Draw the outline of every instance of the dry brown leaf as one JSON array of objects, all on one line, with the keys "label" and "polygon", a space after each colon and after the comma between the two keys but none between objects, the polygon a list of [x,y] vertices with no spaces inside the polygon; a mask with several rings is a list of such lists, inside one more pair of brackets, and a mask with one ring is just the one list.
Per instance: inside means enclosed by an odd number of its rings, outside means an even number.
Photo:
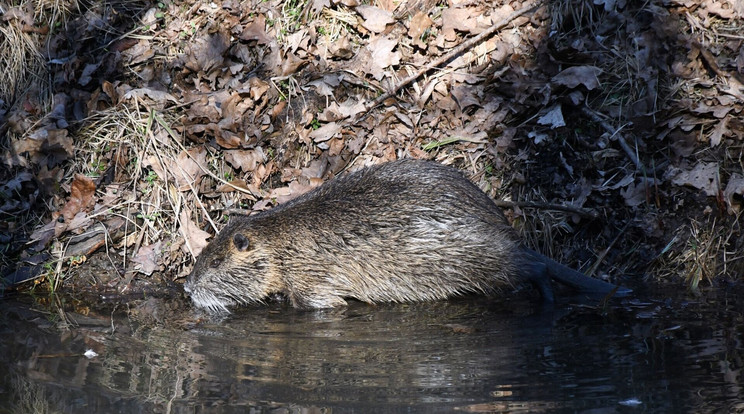
[{"label": "dry brown leaf", "polygon": [[246,25],[241,33],[238,37],[244,41],[256,41],[258,45],[264,44],[268,44],[272,41],[267,35],[265,31],[266,23],[264,14],[259,14],[252,22]]},{"label": "dry brown leaf", "polygon": [[156,242],[156,243],[141,247],[135,256],[132,260],[136,265],[136,270],[148,276],[149,276],[160,268],[159,263],[161,259],[163,241]]},{"label": "dry brown leaf", "polygon": [[213,96],[208,97],[203,95],[200,99],[192,103],[187,109],[185,113],[189,121],[197,121],[202,122],[206,121],[213,122],[219,122],[222,116],[221,110],[218,108]]},{"label": "dry brown leaf", "polygon": [[540,117],[537,122],[541,125],[548,125],[552,129],[565,126],[565,121],[562,112],[561,104],[557,104],[549,109],[547,113]]},{"label": "dry brown leaf", "polygon": [[719,165],[714,162],[709,163],[699,162],[692,170],[679,172],[672,180],[673,184],[681,186],[690,186],[704,191],[707,196],[716,196],[719,190],[718,175]]},{"label": "dry brown leaf", "polygon": [[3,21],[6,22],[13,20],[17,20],[28,26],[34,26],[34,16],[33,3],[21,3],[25,6],[6,7],[0,8],[4,12],[1,16]]},{"label": "dry brown leaf", "polygon": [[[729,213],[734,214],[738,213],[743,209],[740,201],[742,196],[744,196],[744,176],[735,173],[730,176],[726,187],[724,191],[724,196],[727,203]],[[738,201],[736,196],[736,195],[738,195]]]},{"label": "dry brown leaf", "polygon": [[121,53],[126,59],[127,64],[133,66],[147,61],[151,59],[155,54],[152,48],[151,44],[149,40],[141,39],[134,45],[128,48]]},{"label": "dry brown leaf", "polygon": [[42,128],[35,131],[25,138],[12,143],[14,153],[19,154],[27,153],[35,164],[45,161],[48,166],[52,166],[57,165],[66,160],[74,154],[74,146],[72,138],[69,138],[67,129],[58,129]]},{"label": "dry brown leaf", "polygon": [[355,8],[355,10],[364,18],[362,25],[368,30],[375,33],[379,33],[383,32],[388,24],[394,23],[392,13],[373,6],[362,5]]},{"label": "dry brown leaf", "polygon": [[288,187],[284,187],[273,189],[268,198],[276,200],[277,204],[282,204],[295,198],[315,188],[319,184],[315,184],[311,180],[309,184],[302,184],[297,180],[289,183]]},{"label": "dry brown leaf", "polygon": [[308,30],[303,28],[289,35],[284,39],[283,46],[283,50],[287,52],[287,54],[296,54],[297,50],[300,49],[307,50],[310,40],[310,36],[308,36]]},{"label": "dry brown leaf", "polygon": [[724,136],[729,135],[730,132],[727,126],[728,118],[724,118],[717,123],[710,136],[710,146],[713,147],[718,146],[721,142]]},{"label": "dry brown leaf", "polygon": [[180,226],[180,230],[185,242],[184,250],[190,251],[193,257],[197,257],[208,243],[207,239],[212,236],[208,232],[201,230],[195,223],[190,220],[190,212],[185,208],[180,214],[179,218]]},{"label": "dry brown leaf", "polygon": [[287,76],[295,73],[306,61],[296,56],[294,53],[288,52],[282,60],[281,71],[281,76]]},{"label": "dry brown leaf", "polygon": [[71,185],[70,197],[58,214],[63,216],[66,222],[70,222],[80,211],[87,211],[87,209],[93,205],[96,187],[92,179],[81,174],[76,174]]},{"label": "dry brown leaf", "polygon": [[741,0],[706,0],[701,3],[708,13],[715,14],[724,19],[731,19],[737,16],[736,15],[733,3],[737,2],[741,2]]},{"label": "dry brown leaf", "polygon": [[456,30],[464,32],[473,32],[477,26],[476,20],[472,17],[474,13],[471,9],[457,9],[449,8],[442,11],[442,31],[446,40],[449,41],[455,41],[457,38]]},{"label": "dry brown leaf", "polygon": [[77,234],[80,234],[92,224],[92,221],[85,212],[81,211],[76,214],[73,219],[67,222],[66,231],[73,232]]},{"label": "dry brown leaf", "polygon": [[308,167],[302,168],[301,172],[301,176],[305,177],[309,179],[316,178],[322,178],[326,171],[328,167],[328,161],[324,156],[323,158],[314,160],[311,161]]},{"label": "dry brown leaf", "polygon": [[415,45],[421,48],[425,48],[426,44],[421,40],[421,36],[430,28],[433,23],[433,21],[429,18],[428,14],[418,10],[411,20],[409,26],[408,35],[413,41]]},{"label": "dry brown leaf", "polygon": [[316,143],[328,141],[330,139],[340,132],[342,127],[341,125],[334,122],[326,124],[319,128],[310,132],[309,137],[315,141]]},{"label": "dry brown leaf", "polygon": [[270,88],[270,84],[267,82],[260,79],[256,77],[253,77],[248,80],[248,84],[250,88],[250,96],[255,102],[259,101]]},{"label": "dry brown leaf", "polygon": [[312,0],[312,4],[311,9],[314,14],[317,14],[321,12],[323,8],[329,8],[331,4],[330,0]]},{"label": "dry brown leaf", "polygon": [[245,172],[254,171],[258,165],[264,163],[267,159],[262,149],[260,147],[254,150],[238,150],[226,151],[224,152],[225,160],[235,169],[240,169]]},{"label": "dry brown leaf", "polygon": [[146,96],[153,100],[154,102],[162,104],[168,101],[179,103],[178,99],[169,93],[149,88],[136,88],[132,89],[124,94],[121,99],[122,101],[127,100],[134,98],[142,99]]},{"label": "dry brown leaf", "polygon": [[371,75],[378,81],[382,79],[384,75],[384,69],[392,65],[398,65],[401,57],[399,51],[393,52],[393,49],[397,46],[398,41],[391,37],[379,37],[367,44],[367,46],[361,50],[356,61],[358,70]]},{"label": "dry brown leaf", "polygon": [[191,188],[189,184],[196,186],[207,168],[206,161],[206,149],[200,146],[189,149],[188,152],[183,151],[178,155],[176,160],[171,165],[170,170],[173,174],[179,191],[187,191]]},{"label": "dry brown leaf", "polygon": [[188,152],[183,151],[177,156],[175,160],[167,158],[162,158],[162,160],[154,155],[149,157],[145,162],[144,165],[153,169],[153,170],[163,182],[167,181],[174,182],[179,191],[189,191],[192,186],[196,186],[203,175],[207,167],[206,162],[206,149],[200,146],[189,149]]},{"label": "dry brown leaf", "polygon": [[620,191],[621,196],[624,198],[625,205],[631,207],[635,207],[645,203],[647,198],[647,190],[648,186],[646,182],[642,181],[636,184],[631,183],[625,188]]},{"label": "dry brown leaf", "polygon": [[565,86],[569,88],[575,88],[579,85],[584,85],[588,90],[592,90],[600,86],[598,75],[602,72],[599,68],[592,66],[574,66],[562,71],[552,78],[552,81],[557,84]]},{"label": "dry brown leaf", "polygon": [[84,86],[91,82],[93,73],[100,67],[102,62],[100,62],[93,64],[86,64],[77,82],[82,86]]},{"label": "dry brown leaf", "polygon": [[343,59],[348,59],[354,56],[354,51],[351,43],[349,40],[348,35],[343,35],[336,41],[331,43],[328,47],[329,52],[334,56]]},{"label": "dry brown leaf", "polygon": [[347,118],[348,117],[353,117],[362,112],[365,111],[365,105],[360,101],[358,101],[353,98],[350,98],[343,102],[339,106],[339,111],[343,117]]},{"label": "dry brown leaf", "polygon": [[259,193],[257,189],[249,187],[247,183],[243,180],[238,179],[234,179],[229,182],[229,184],[222,184],[216,188],[215,192],[220,193],[228,193],[232,192],[236,190],[236,188],[250,193],[255,194]]},{"label": "dry brown leaf", "polygon": [[201,71],[208,72],[213,69],[222,66],[224,59],[223,55],[230,45],[230,36],[226,31],[221,30],[212,34],[200,37],[191,42],[187,43],[187,52],[184,58],[184,66],[189,69],[196,72]]},{"label": "dry brown leaf", "polygon": [[455,99],[461,111],[463,111],[470,106],[481,106],[482,100],[478,93],[482,89],[480,86],[476,87],[465,84],[461,84],[452,87],[451,90],[452,95]]}]

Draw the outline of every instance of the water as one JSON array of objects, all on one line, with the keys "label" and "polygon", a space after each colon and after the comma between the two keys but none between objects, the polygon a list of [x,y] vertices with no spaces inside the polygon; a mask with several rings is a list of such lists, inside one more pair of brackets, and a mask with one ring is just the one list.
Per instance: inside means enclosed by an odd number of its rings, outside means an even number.
[{"label": "water", "polygon": [[[695,300],[681,293],[647,292],[633,299],[614,301],[603,309],[597,301],[571,297],[548,309],[528,300],[514,299],[499,301],[475,298],[426,304],[369,306],[357,303],[346,309],[320,312],[301,312],[279,305],[244,309],[225,321],[137,323],[118,312],[83,317],[67,313],[78,326],[60,330],[58,312],[41,311],[26,304],[5,300],[0,321],[0,401],[0,412],[128,413],[137,412],[174,413],[245,412],[300,413],[431,412],[670,413],[719,413],[744,412],[744,345],[743,289],[728,287],[709,291]],[[99,355],[89,359],[81,354],[90,349]]]}]

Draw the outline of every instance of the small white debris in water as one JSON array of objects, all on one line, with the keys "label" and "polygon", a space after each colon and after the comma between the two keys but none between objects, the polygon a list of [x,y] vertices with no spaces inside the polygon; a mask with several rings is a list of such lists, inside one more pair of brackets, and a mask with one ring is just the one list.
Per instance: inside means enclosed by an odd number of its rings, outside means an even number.
[{"label": "small white debris in water", "polygon": [[619,404],[625,406],[637,406],[642,404],[642,402],[640,400],[633,398],[630,399],[622,401],[620,401]]},{"label": "small white debris in water", "polygon": [[83,355],[89,359],[97,357],[98,355],[96,352],[91,349],[88,349]]}]

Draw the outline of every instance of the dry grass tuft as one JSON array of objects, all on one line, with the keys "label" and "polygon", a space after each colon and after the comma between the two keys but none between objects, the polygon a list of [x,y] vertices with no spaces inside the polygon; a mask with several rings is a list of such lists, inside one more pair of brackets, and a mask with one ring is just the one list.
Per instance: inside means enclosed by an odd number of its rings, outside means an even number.
[{"label": "dry grass tuft", "polygon": [[695,220],[691,220],[690,225],[679,228],[674,237],[662,252],[655,266],[655,276],[669,280],[670,278],[681,277],[685,280],[689,289],[693,292],[698,292],[701,282],[710,283],[719,274],[730,274],[735,268],[740,267],[743,256],[730,248],[738,229],[725,229],[713,219],[708,223],[702,224]]},{"label": "dry grass tuft", "polygon": [[6,6],[28,11],[24,14],[0,24],[0,68],[2,68],[3,79],[0,83],[0,102],[4,101],[9,106],[17,105],[27,98],[32,101],[28,105],[41,114],[47,114],[51,107],[53,94],[49,79],[48,62],[44,60],[43,52],[46,46],[44,42],[51,37],[47,33],[64,27],[69,14],[79,9],[78,0],[30,0],[25,2],[11,2]]},{"label": "dry grass tuft", "polygon": [[16,101],[34,84],[45,85],[46,72],[45,63],[40,52],[40,44],[34,35],[24,32],[20,26],[15,24],[1,24],[0,29],[0,65],[3,69],[4,78],[0,85],[0,99],[4,100],[9,103]]},{"label": "dry grass tuft", "polygon": [[179,212],[187,203],[187,194],[174,189],[173,171],[163,170],[171,174],[161,178],[149,164],[165,160],[175,160],[184,147],[179,137],[167,125],[174,124],[178,114],[175,110],[153,111],[136,105],[119,107],[95,113],[86,120],[84,128],[79,131],[76,159],[85,161],[76,164],[76,173],[84,174],[95,179],[112,180],[118,183],[117,194],[112,194],[110,198],[119,204],[103,205],[102,216],[114,215],[125,218],[129,223],[123,243],[125,262],[128,252],[135,252],[141,247],[178,234],[177,219]]}]

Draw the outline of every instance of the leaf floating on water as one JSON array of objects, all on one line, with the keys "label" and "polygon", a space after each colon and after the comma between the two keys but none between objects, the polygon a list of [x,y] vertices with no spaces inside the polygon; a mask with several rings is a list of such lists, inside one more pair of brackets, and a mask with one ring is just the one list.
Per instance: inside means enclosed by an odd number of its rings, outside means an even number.
[{"label": "leaf floating on water", "polygon": [[618,404],[625,406],[637,406],[642,404],[643,403],[639,400],[635,398],[630,398],[632,399],[622,400],[624,401],[619,401]]}]

